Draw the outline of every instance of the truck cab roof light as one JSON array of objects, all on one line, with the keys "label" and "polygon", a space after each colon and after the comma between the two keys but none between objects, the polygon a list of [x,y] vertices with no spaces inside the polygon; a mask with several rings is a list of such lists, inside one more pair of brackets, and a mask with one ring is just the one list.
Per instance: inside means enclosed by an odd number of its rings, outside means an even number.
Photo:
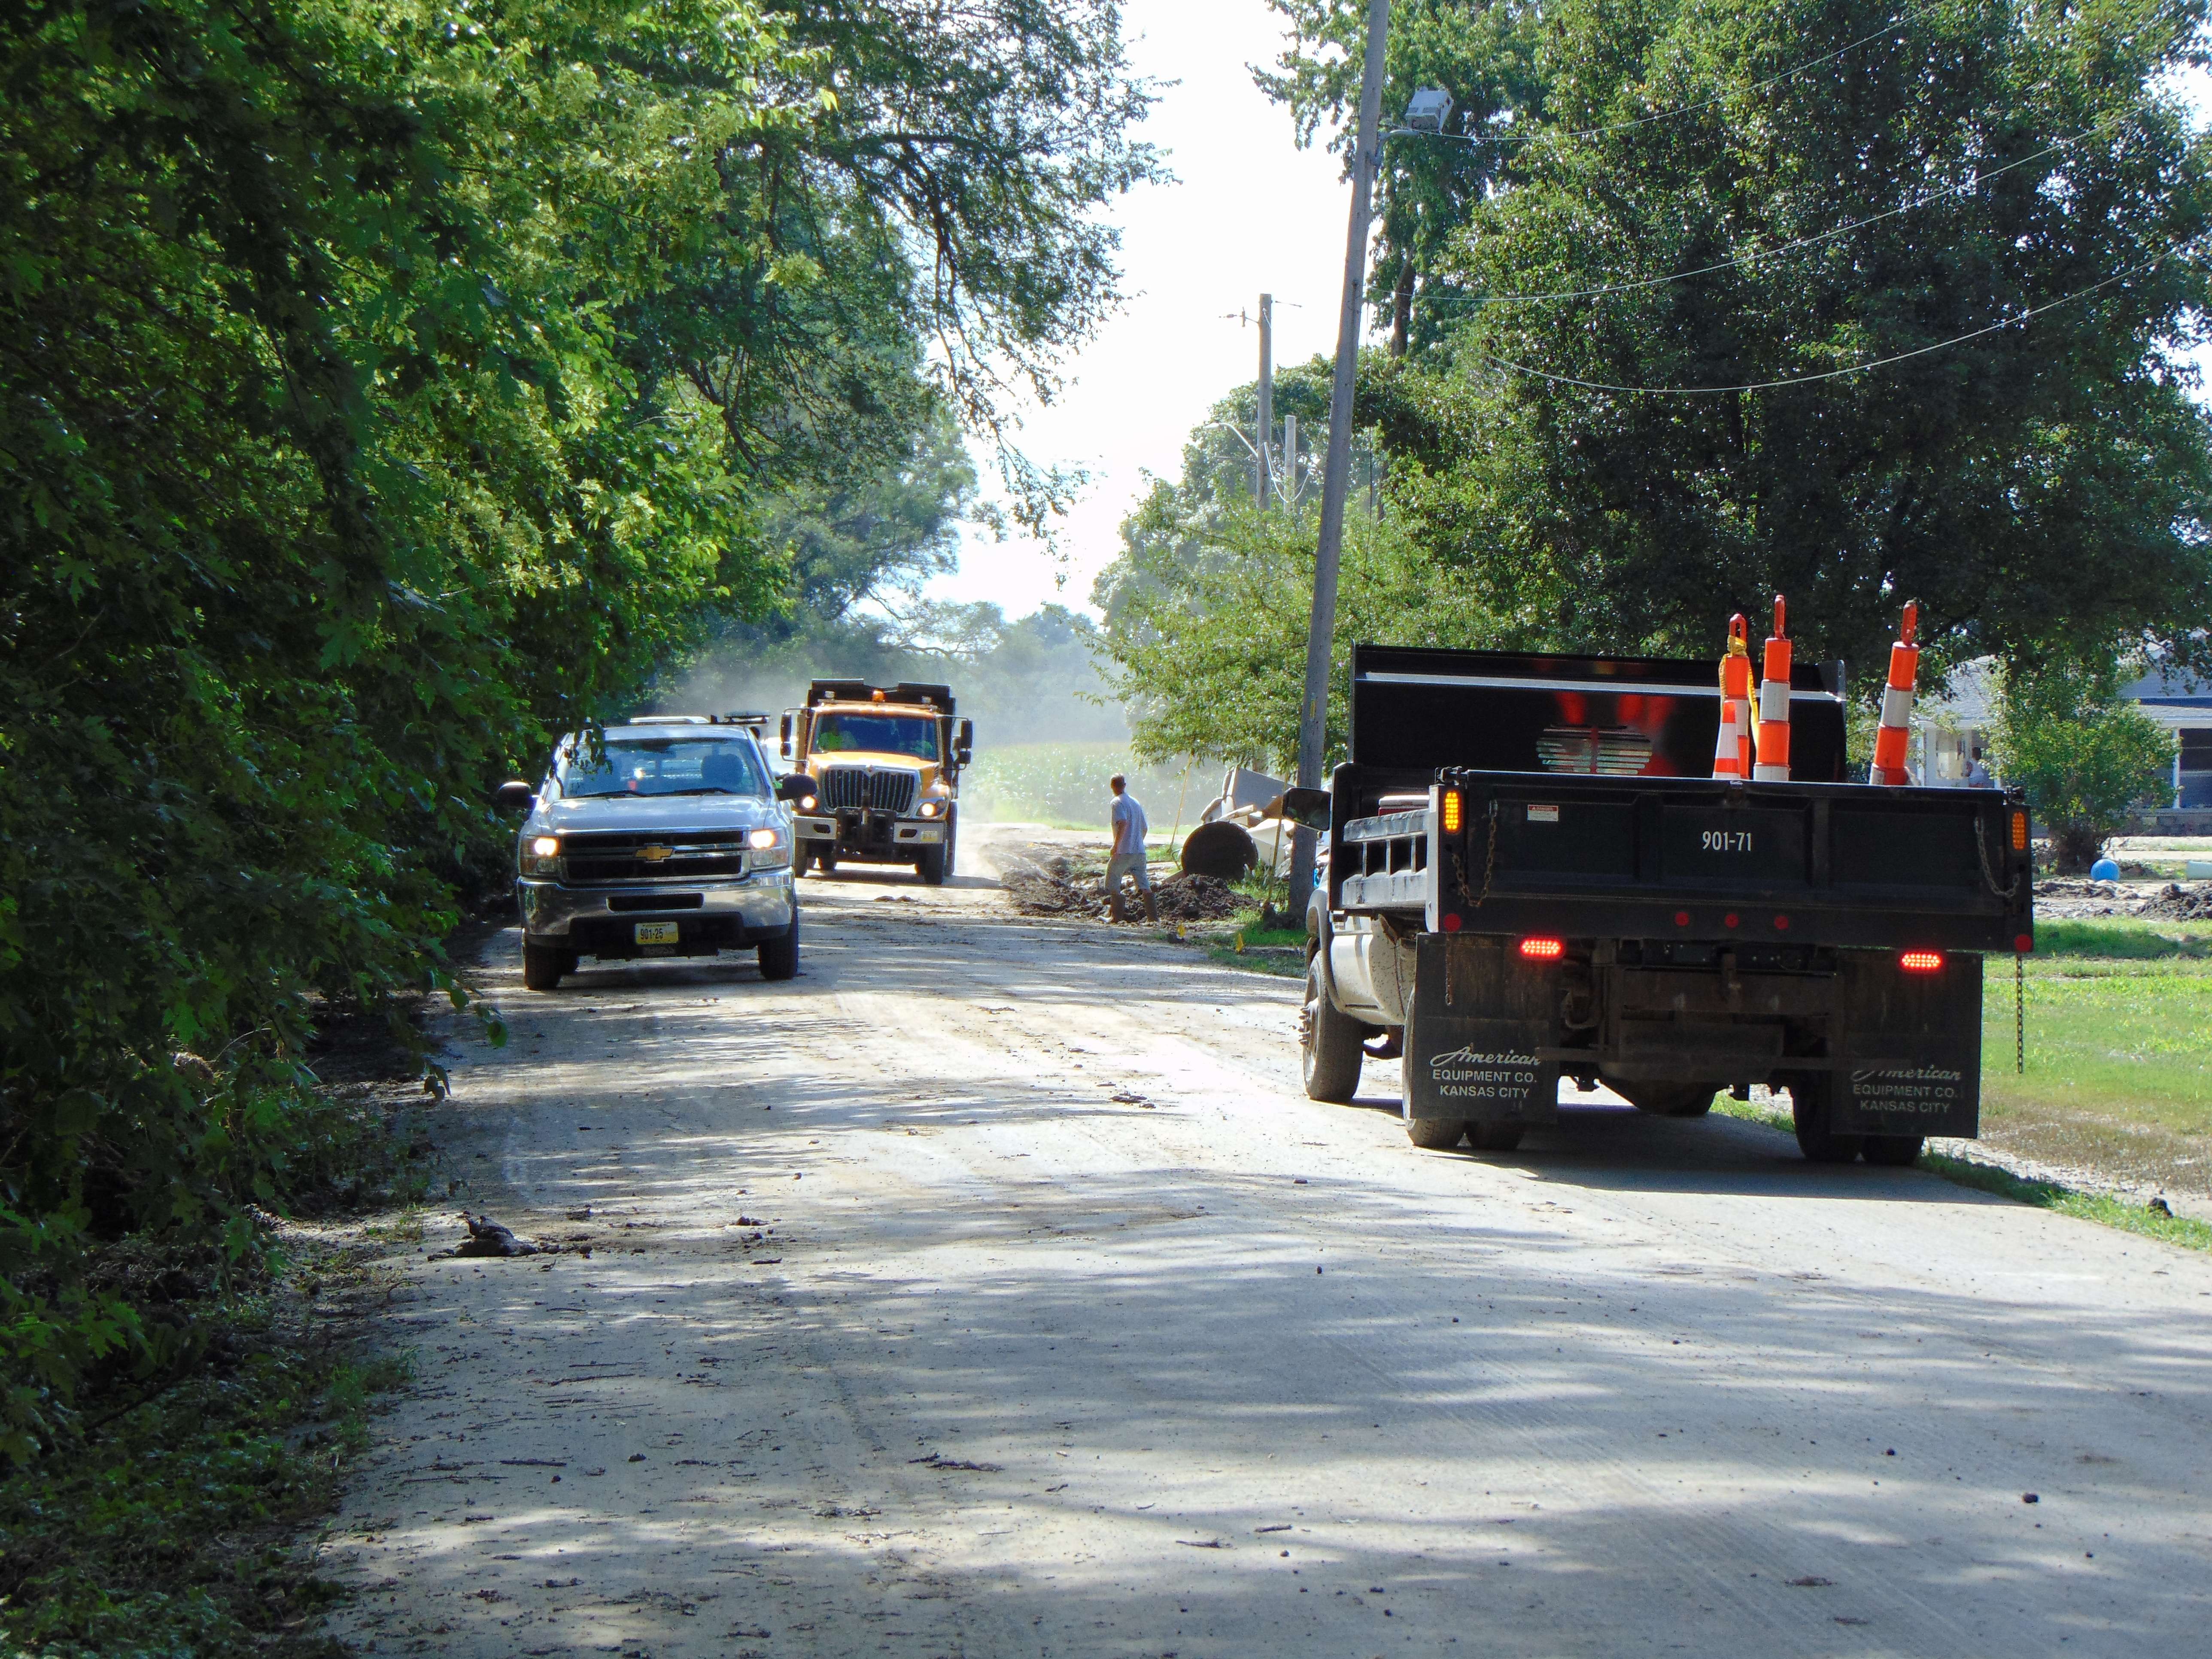
[{"label": "truck cab roof light", "polygon": [[1564,941],[1556,938],[1540,937],[1528,937],[1520,940],[1519,950],[1522,956],[1533,960],[1553,960],[1564,956],[1565,947]]},{"label": "truck cab roof light", "polygon": [[1934,973],[1941,970],[1944,964],[1944,957],[1941,952],[1931,951],[1908,951],[1902,953],[1899,959],[1900,969],[1908,973]]}]

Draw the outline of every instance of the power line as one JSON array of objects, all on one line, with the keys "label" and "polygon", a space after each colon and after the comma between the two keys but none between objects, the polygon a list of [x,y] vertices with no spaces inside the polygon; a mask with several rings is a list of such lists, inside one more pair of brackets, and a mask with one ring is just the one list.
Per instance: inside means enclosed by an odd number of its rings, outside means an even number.
[{"label": "power line", "polygon": [[1816,383],[1868,373],[1940,351],[2008,329],[2022,325],[2033,319],[2154,268],[2182,252],[2179,243],[2154,259],[2107,276],[2099,282],[1998,322],[1943,341],[1844,368],[1792,377],[1726,386],[1683,387],[1636,386],[1596,381],[1551,373],[1468,348],[1468,355],[1496,367],[1555,384],[1628,395],[1680,397],[1734,394]]},{"label": "power line", "polygon": [[1971,193],[1991,179],[2072,146],[2114,124],[2110,121],[2061,139],[2030,155],[1977,173],[1970,179],[1926,194],[1888,210],[1802,238],[1705,266],[1663,276],[1583,289],[1527,295],[1449,295],[1458,303],[1501,305],[1565,301],[1638,291],[1741,267],[1825,242],[1940,200]]}]

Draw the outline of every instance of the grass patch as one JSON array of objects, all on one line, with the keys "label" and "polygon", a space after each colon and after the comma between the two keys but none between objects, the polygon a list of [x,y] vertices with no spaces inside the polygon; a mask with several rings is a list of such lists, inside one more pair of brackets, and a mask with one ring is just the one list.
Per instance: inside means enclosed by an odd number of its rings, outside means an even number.
[{"label": "grass patch", "polygon": [[2155,922],[2122,918],[2056,918],[2037,921],[2035,957],[2088,957],[2120,960],[2212,959],[2212,923],[2191,921]]},{"label": "grass patch", "polygon": [[1716,1101],[1713,1109],[1715,1114],[1752,1122],[1786,1133],[1795,1134],[1794,1121],[1790,1108],[1761,1101],[1741,1102],[1729,1094],[1723,1093]]},{"label": "grass patch", "polygon": [[337,1504],[343,1468],[366,1446],[372,1397],[405,1381],[404,1360],[362,1360],[333,1342],[278,1327],[274,1299],[264,1297],[206,1322],[212,1333],[204,1365],[148,1398],[127,1383],[103,1421],[100,1401],[88,1401],[86,1436],[0,1479],[0,1651],[55,1659],[337,1659],[345,1650],[313,1630],[341,1591],[316,1574],[298,1536]]},{"label": "grass patch", "polygon": [[2039,957],[2026,963],[2027,1071],[2019,1074],[2014,1067],[2014,987],[1998,963],[1985,984],[1983,1102],[1985,1122],[1998,1128],[2020,1119],[2101,1119],[2156,1135],[2203,1143],[2199,1152],[2212,1154],[2212,963],[2179,957]]},{"label": "grass patch", "polygon": [[1996,1166],[1931,1152],[1923,1154],[1918,1165],[1957,1184],[2192,1249],[2212,1250],[2212,1224],[2109,1196],[2087,1193],[2061,1184],[2021,1177]]}]

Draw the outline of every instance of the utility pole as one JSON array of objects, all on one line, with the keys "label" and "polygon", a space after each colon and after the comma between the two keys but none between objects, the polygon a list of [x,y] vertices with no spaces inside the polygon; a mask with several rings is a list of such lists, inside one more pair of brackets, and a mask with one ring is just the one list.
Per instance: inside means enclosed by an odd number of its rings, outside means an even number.
[{"label": "utility pole", "polygon": [[1270,452],[1273,427],[1273,421],[1272,295],[1263,294],[1258,297],[1258,319],[1260,362],[1257,386],[1255,494],[1258,506],[1263,510],[1268,507],[1272,492]]},{"label": "utility pole", "polygon": [[1299,432],[1297,417],[1292,414],[1285,416],[1284,423],[1285,495],[1289,506],[1295,512],[1301,500],[1299,466]]},{"label": "utility pole", "polygon": [[[1356,367],[1363,319],[1366,247],[1370,228],[1371,188],[1377,168],[1378,130],[1389,0],[1370,0],[1360,103],[1352,170],[1352,194],[1335,362],[1305,675],[1296,782],[1305,788],[1321,786],[1342,522],[1348,486]],[[1315,832],[1301,826],[1295,832],[1290,892],[1291,911],[1301,918],[1312,885],[1316,849]]]}]

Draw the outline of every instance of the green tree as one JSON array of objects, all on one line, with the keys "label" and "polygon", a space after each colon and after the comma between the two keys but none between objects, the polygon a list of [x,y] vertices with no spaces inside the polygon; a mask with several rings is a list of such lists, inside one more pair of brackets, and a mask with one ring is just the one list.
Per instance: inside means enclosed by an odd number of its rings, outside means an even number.
[{"label": "green tree", "polygon": [[2207,290],[2197,244],[2208,228],[2207,154],[2173,86],[2197,53],[2198,3],[2023,9],[1984,0],[1911,9],[1844,0],[1576,0],[1543,11],[1537,60],[1542,120],[1443,261],[1471,300],[1443,363],[1425,363],[1397,390],[1401,499],[1437,560],[1480,580],[1530,645],[1710,653],[1729,612],[1787,592],[1802,653],[1877,662],[1903,598],[1917,596],[1936,663],[2148,631],[2192,660],[2208,647],[2186,631],[2212,601],[2207,420],[2189,398]]},{"label": "green tree", "polygon": [[[912,465],[948,489],[940,407],[988,429],[996,416],[984,360],[1037,377],[1115,295],[1110,238],[1091,210],[1151,162],[1122,133],[1144,101],[1122,70],[1113,5],[934,7],[913,0],[809,6],[657,0],[491,0],[465,11],[364,0],[30,0],[0,21],[0,1451],[22,1456],[66,1427],[70,1391],[88,1366],[160,1358],[128,1304],[88,1287],[86,1245],[125,1234],[255,1247],[248,1207],[343,1175],[354,1153],[302,1061],[319,1008],[459,982],[442,954],[459,877],[509,833],[484,808],[486,786],[543,756],[550,734],[621,706],[729,615],[765,615],[790,576],[765,504]],[[922,507],[907,553],[933,544]]]},{"label": "green tree", "polygon": [[2008,786],[2024,790],[2036,818],[2052,835],[2055,864],[2062,872],[2084,872],[2100,855],[2105,842],[2124,824],[2131,808],[2167,796],[2177,748],[2175,736],[2118,694],[2122,667],[2111,659],[2087,663],[2056,657],[2004,676],[1995,738],[1995,769]]}]

